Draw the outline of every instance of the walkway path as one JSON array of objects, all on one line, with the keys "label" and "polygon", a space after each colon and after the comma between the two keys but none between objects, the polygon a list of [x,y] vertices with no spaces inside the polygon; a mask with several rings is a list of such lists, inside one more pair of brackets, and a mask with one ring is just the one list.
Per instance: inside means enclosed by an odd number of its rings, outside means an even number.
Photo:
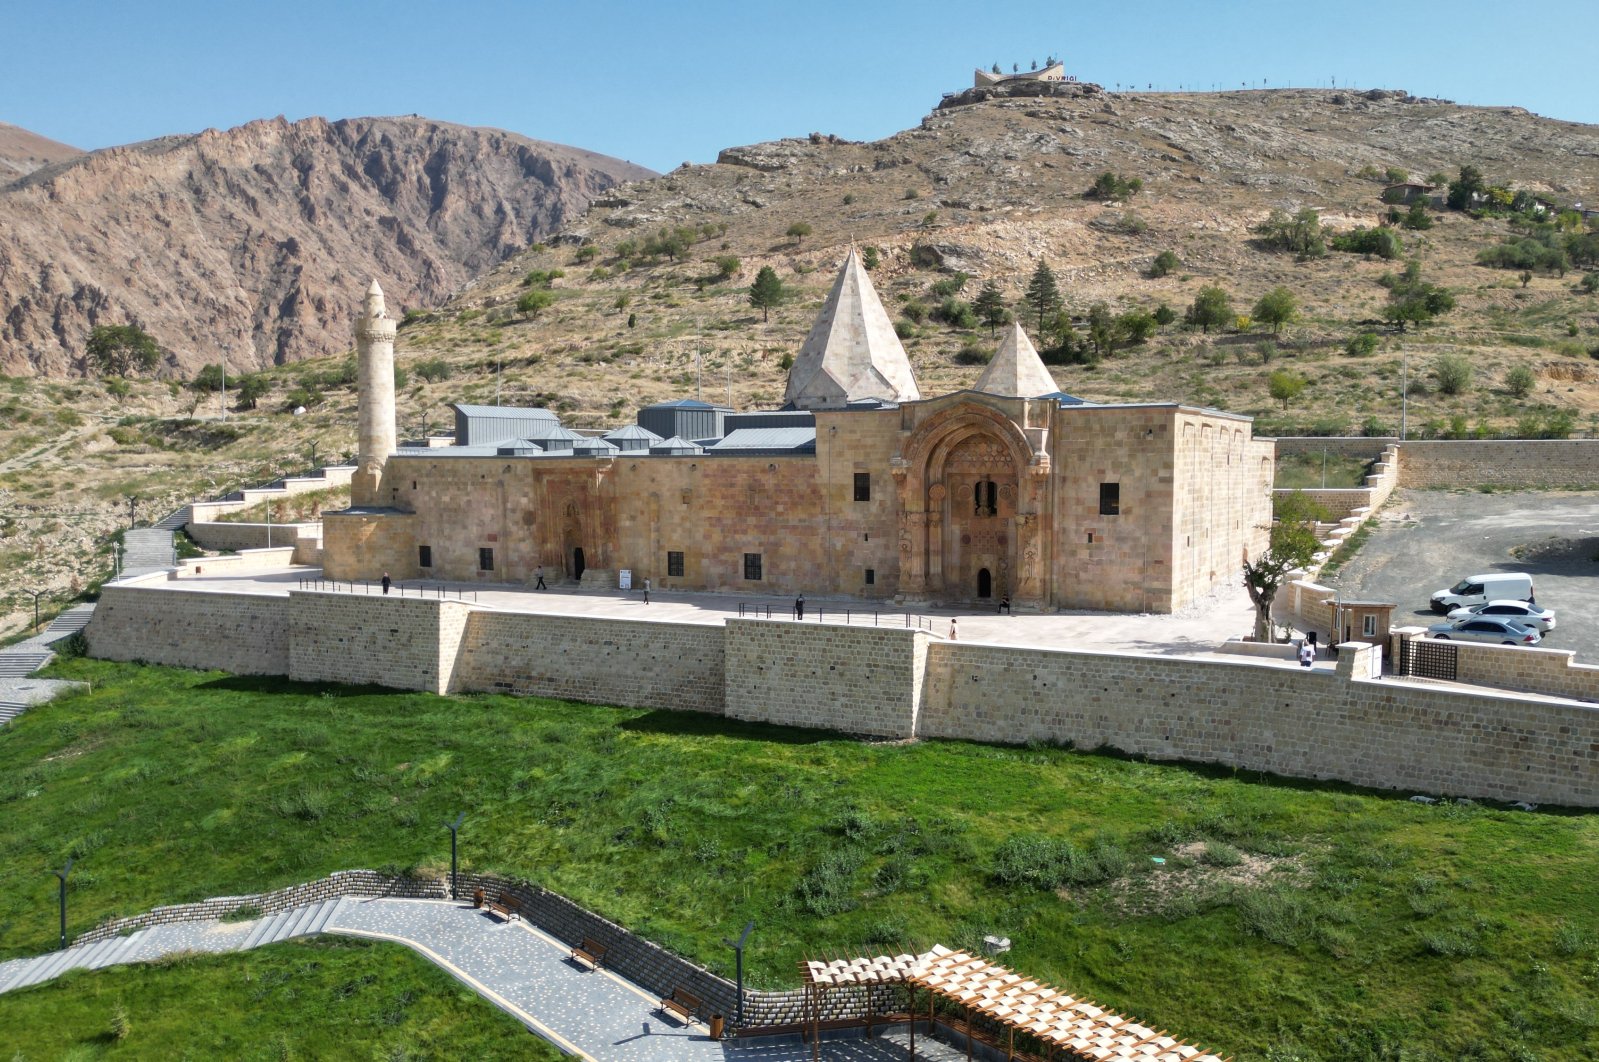
[{"label": "walkway path", "polygon": [[[602,1062],[687,1062],[734,1059],[744,1062],[802,1062],[811,1058],[811,1047],[792,1037],[748,1042],[711,1040],[704,1024],[685,1025],[659,1013],[657,996],[608,971],[588,971],[569,961],[570,948],[525,922],[504,923],[483,911],[447,901],[343,898],[244,923],[194,922],[160,925],[44,956],[0,964],[0,994],[51,979],[69,970],[149,960],[181,951],[232,952],[318,932],[396,942],[411,947],[567,1053]],[[906,1059],[905,1037],[892,1035],[880,1039],[827,1041],[822,1046],[823,1059],[868,1062]],[[921,1037],[916,1058],[952,1062],[965,1054]]]},{"label": "walkway path", "polygon": [[75,606],[61,613],[39,634],[10,646],[0,648],[0,726],[31,706],[49,701],[59,693],[78,684],[70,682],[31,678],[34,672],[47,665],[54,657],[53,644],[83,629],[89,621],[95,607],[92,603]]}]

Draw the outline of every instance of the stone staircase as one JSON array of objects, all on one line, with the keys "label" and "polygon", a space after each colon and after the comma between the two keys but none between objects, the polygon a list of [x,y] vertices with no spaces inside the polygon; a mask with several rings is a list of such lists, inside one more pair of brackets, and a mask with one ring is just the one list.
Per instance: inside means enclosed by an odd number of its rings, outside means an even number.
[{"label": "stone staircase", "polygon": [[122,577],[128,577],[166,570],[176,566],[176,558],[173,543],[173,530],[156,527],[128,530],[124,535],[124,549],[122,561]]},{"label": "stone staircase", "polygon": [[46,665],[55,656],[51,650],[42,648],[19,650],[14,647],[0,652],[0,679],[9,678],[25,678]]},{"label": "stone staircase", "polygon": [[[179,940],[179,934],[193,934],[196,923],[157,926],[36,957],[0,963],[0,994],[50,980],[73,969],[98,969],[113,965],[152,960],[170,952],[194,946],[192,941]],[[263,917],[251,926],[242,943],[232,940],[220,947],[195,950],[245,950],[293,938],[321,933],[335,917],[341,907],[354,901],[342,897]]]},{"label": "stone staircase", "polygon": [[191,509],[190,505],[184,505],[155,524],[151,525],[152,529],[157,529],[172,532],[176,532],[183,529],[191,520]]},{"label": "stone staircase", "polygon": [[0,650],[0,726],[4,726],[35,702],[22,698],[18,692],[18,680],[25,679],[49,663],[55,657],[51,645],[80,631],[87,625],[94,611],[94,603],[76,605],[60,614],[40,634],[9,647]]}]

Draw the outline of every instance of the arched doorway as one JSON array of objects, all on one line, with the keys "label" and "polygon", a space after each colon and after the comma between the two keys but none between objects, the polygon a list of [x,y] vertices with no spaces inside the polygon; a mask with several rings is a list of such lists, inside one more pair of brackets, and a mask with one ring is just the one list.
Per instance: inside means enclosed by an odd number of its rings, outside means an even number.
[{"label": "arched doorway", "polygon": [[574,579],[580,580],[586,568],[584,550],[580,547],[574,547],[572,555],[573,575]]},{"label": "arched doorway", "polygon": [[993,594],[992,576],[989,569],[985,567],[979,570],[977,578],[977,596],[981,599],[991,599]]}]

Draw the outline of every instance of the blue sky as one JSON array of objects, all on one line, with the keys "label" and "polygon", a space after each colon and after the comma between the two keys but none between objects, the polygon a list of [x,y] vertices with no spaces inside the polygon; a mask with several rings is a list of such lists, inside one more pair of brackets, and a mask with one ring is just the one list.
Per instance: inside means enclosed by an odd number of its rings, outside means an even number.
[{"label": "blue sky", "polygon": [[802,3],[700,2],[513,3],[464,0],[452,5],[312,2],[136,2],[11,0],[0,12],[0,119],[74,145],[92,148],[275,116],[409,114],[495,127],[608,153],[660,170],[713,159],[721,147],[819,131],[870,140],[916,124],[945,91],[964,88],[977,65],[1041,62],[1053,52],[1083,81],[1169,88],[1350,84],[1399,88],[1473,104],[1518,105],[1553,118],[1599,123],[1599,80],[1590,73],[1597,19],[1591,0],[1535,3],[1271,3],[1255,0],[1121,4],[928,2],[811,0]]}]

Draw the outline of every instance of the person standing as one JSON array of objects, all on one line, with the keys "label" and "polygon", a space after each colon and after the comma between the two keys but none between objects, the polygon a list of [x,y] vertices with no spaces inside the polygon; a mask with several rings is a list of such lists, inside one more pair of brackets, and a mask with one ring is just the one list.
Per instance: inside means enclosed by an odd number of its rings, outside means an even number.
[{"label": "person standing", "polygon": [[538,565],[535,572],[536,578],[535,590],[547,590],[544,578],[544,570],[542,565]]},{"label": "person standing", "polygon": [[952,618],[950,624],[949,635],[948,637],[950,641],[957,641],[958,639],[957,623],[955,618]]},{"label": "person standing", "polygon": [[643,603],[646,605],[650,604],[651,580],[646,578],[643,584]]},{"label": "person standing", "polygon": [[796,599],[794,607],[795,619],[803,622],[805,609],[805,600],[803,594],[799,594]]},{"label": "person standing", "polygon": [[1302,667],[1307,668],[1311,668],[1315,657],[1315,650],[1311,642],[1308,639],[1301,642],[1299,649],[1299,661]]},{"label": "person standing", "polygon": [[386,571],[384,571],[381,578],[382,595],[389,595],[392,580],[390,574]]}]

